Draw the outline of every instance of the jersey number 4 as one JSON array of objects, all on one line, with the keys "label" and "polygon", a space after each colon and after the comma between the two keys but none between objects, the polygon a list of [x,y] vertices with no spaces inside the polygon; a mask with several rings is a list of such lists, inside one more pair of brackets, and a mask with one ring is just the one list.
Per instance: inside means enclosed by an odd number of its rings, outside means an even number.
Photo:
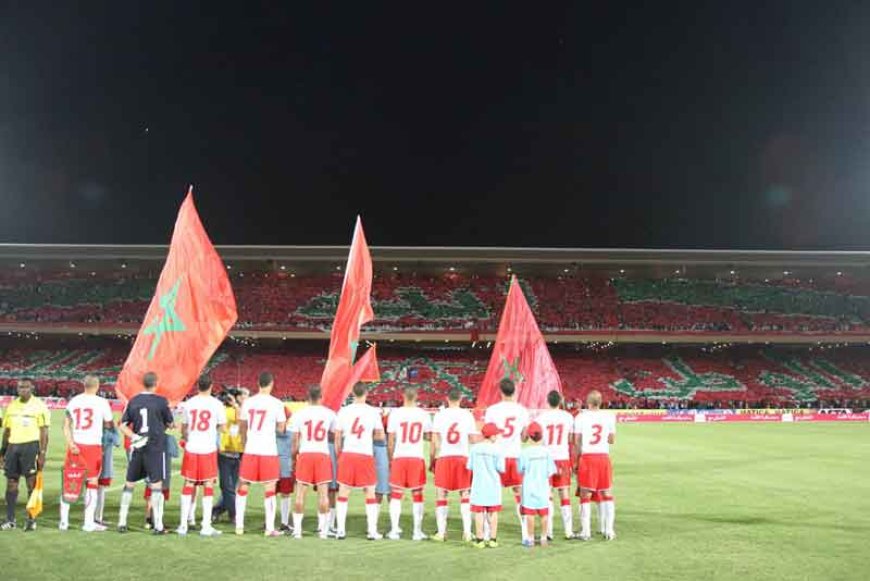
[{"label": "jersey number 4", "polygon": [[360,417],[355,418],[355,419],[351,429],[351,433],[359,439],[361,439],[364,433],[364,429],[360,422]]}]

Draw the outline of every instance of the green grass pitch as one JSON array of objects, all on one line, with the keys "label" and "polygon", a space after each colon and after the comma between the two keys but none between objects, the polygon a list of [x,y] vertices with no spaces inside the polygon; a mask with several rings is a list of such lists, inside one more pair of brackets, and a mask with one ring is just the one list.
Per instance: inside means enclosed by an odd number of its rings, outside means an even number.
[{"label": "green grass pitch", "polygon": [[[362,496],[352,496],[347,541],[320,541],[311,531],[299,542],[289,538],[267,539],[253,532],[262,524],[262,494],[258,490],[250,495],[247,515],[248,535],[236,537],[228,524],[219,524],[225,535],[211,539],[196,536],[154,538],[142,532],[143,506],[140,483],[129,519],[134,531],[124,536],[111,532],[90,535],[80,532],[82,506],[73,507],[70,532],[57,531],[59,474],[63,453],[59,411],[54,413],[50,459],[46,468],[46,506],[36,533],[0,532],[0,576],[6,579],[192,579],[273,579],[303,576],[308,579],[548,579],[867,579],[867,542],[870,536],[870,426],[863,424],[810,424],[620,425],[614,452],[617,540],[610,542],[557,541],[547,549],[521,547],[512,498],[506,495],[498,549],[477,550],[461,543],[458,504],[452,499],[449,529],[449,542],[365,541]],[[180,461],[174,462],[172,499],[167,509],[167,527],[177,526]],[[106,518],[116,523],[120,481],[117,477],[109,496]],[[429,489],[424,530],[434,532],[434,492]],[[120,450],[116,455],[116,472],[122,475],[126,463]],[[306,518],[307,532],[316,524],[311,501]],[[403,529],[411,530],[409,503],[403,514]],[[387,507],[381,511],[380,530],[388,528]],[[24,494],[19,500],[18,522],[23,522]]]}]

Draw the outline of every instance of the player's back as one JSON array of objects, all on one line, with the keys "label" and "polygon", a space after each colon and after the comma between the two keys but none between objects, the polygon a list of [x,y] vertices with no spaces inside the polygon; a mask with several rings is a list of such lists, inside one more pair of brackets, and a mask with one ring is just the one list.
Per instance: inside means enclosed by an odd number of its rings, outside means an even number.
[{"label": "player's back", "polygon": [[439,458],[452,456],[467,457],[469,453],[469,436],[478,433],[472,412],[466,409],[449,407],[441,410],[436,414],[433,423],[433,432],[439,433],[440,439],[438,454]]},{"label": "player's back", "polygon": [[489,407],[485,412],[485,423],[494,423],[500,430],[500,437],[496,442],[506,458],[518,458],[522,445],[522,432],[527,426],[529,422],[529,415],[527,409],[522,405],[512,401],[503,401]]},{"label": "player's back", "polygon": [[615,433],[616,417],[614,413],[597,410],[584,410],[575,418],[575,433],[581,434],[581,451],[582,455],[591,454],[609,454],[609,436]]},{"label": "player's back", "polygon": [[104,398],[97,395],[85,394],[78,394],[70,400],[67,406],[67,412],[70,417],[73,435],[73,441],[78,444],[87,445],[101,445],[104,427],[104,423],[112,420],[112,414],[109,402]]},{"label": "player's back", "polygon": [[166,443],[166,428],[174,422],[167,399],[155,393],[141,392],[130,400],[122,418],[122,423],[130,424],[134,433],[149,437],[145,447],[157,451],[165,451]]},{"label": "player's back", "polygon": [[342,451],[373,456],[373,435],[376,430],[382,430],[382,420],[377,409],[367,404],[353,403],[346,406],[339,411],[337,421],[337,430],[342,431],[343,441]]},{"label": "player's back", "polygon": [[226,417],[223,404],[215,398],[209,395],[197,395],[184,402],[183,419],[188,431],[185,449],[189,452],[197,454],[209,454],[217,451],[217,440],[218,426],[226,423]]},{"label": "player's back", "polygon": [[429,413],[418,407],[399,407],[392,411],[389,417],[387,432],[394,434],[395,446],[393,454],[393,458],[423,458],[424,434],[431,432],[431,423]]},{"label": "player's back", "polygon": [[286,414],[284,405],[280,400],[268,394],[259,393],[246,399],[242,406],[240,420],[247,422],[245,453],[249,454],[269,456],[277,456],[277,425],[286,421]]},{"label": "player's back", "polygon": [[299,453],[316,453],[329,454],[329,434],[335,429],[336,421],[336,414],[330,409],[321,405],[312,405],[301,409],[294,414],[291,420],[291,429],[299,439]]},{"label": "player's back", "polygon": [[534,420],[542,427],[544,444],[550,452],[554,460],[558,461],[562,461],[570,459],[569,445],[570,441],[570,436],[574,431],[574,417],[569,413],[560,409],[551,409],[543,412]]}]

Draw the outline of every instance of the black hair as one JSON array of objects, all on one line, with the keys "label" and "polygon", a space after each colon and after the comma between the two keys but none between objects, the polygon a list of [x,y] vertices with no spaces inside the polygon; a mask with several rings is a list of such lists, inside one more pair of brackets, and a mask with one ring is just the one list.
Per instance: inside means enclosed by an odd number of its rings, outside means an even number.
[{"label": "black hair", "polygon": [[501,392],[504,396],[509,397],[513,396],[515,392],[515,383],[511,379],[505,378],[500,381],[499,386]]},{"label": "black hair", "polygon": [[272,373],[264,371],[259,374],[258,379],[258,384],[261,389],[267,387],[274,382],[274,378]]}]

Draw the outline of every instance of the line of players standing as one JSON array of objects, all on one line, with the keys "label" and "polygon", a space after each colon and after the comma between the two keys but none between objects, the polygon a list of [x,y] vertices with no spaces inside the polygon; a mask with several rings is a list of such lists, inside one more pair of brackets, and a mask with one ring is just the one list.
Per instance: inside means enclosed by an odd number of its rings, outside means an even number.
[{"label": "line of players standing", "polygon": [[[364,493],[368,540],[379,540],[378,521],[385,480],[389,481],[389,539],[399,539],[403,496],[409,490],[412,498],[412,540],[428,539],[422,528],[424,513],[423,490],[427,482],[426,441],[431,441],[428,469],[434,473],[437,530],[432,539],[447,540],[448,493],[459,493],[463,538],[480,546],[497,546],[494,533],[504,487],[513,491],[524,544],[534,544],[533,517],[542,516],[542,544],[553,538],[553,493],[559,499],[565,538],[591,539],[591,501],[598,501],[600,533],[607,539],[615,538],[609,446],[614,442],[615,416],[598,410],[602,398],[596,391],[589,395],[588,409],[576,417],[561,409],[560,394],[549,393],[549,408],[531,421],[529,411],[514,401],[515,383],[507,379],[500,383],[503,400],[487,409],[480,423],[469,410],[460,407],[461,393],[451,391],[446,406],[432,417],[416,405],[416,389],[406,388],[403,406],[382,417],[381,410],[366,403],[367,388],[361,383],[353,388],[353,402],[336,413],[321,405],[320,387],[310,389],[308,404],[288,418],[284,403],[271,395],[274,379],[266,371],[259,376],[259,392],[245,400],[238,415],[243,451],[235,502],[235,533],[244,534],[247,499],[251,483],[264,485],[265,535],[269,538],[285,534],[275,528],[277,485],[283,475],[278,442],[284,432],[292,433],[293,476],[296,488],[292,514],[292,537],[302,538],[305,497],[312,489],[318,495],[317,532],[321,538],[345,539],[350,491],[360,488]],[[118,428],[131,440],[131,452],[120,508],[118,532],[125,532],[135,482],[146,478],[150,485],[153,534],[164,534],[162,486],[168,474],[165,430],[174,423],[167,400],[154,393],[159,379],[149,372],[143,379],[144,391],[129,401]],[[221,533],[211,526],[214,490],[217,477],[217,440],[226,423],[223,403],[211,396],[211,380],[205,376],[198,384],[198,393],[182,404],[183,478],[179,534],[186,534],[197,486],[202,488],[202,536],[215,536]],[[66,422],[69,429],[67,456],[80,455],[88,470],[84,531],[106,530],[93,518],[102,448],[103,424],[112,421],[107,402],[89,391],[87,383],[85,393],[70,400]],[[581,528],[574,533],[570,491],[573,468],[577,465]],[[541,447],[541,453],[525,454],[521,443],[527,439]],[[61,529],[68,525],[69,504],[61,503]],[[476,517],[479,530],[472,534],[472,516]]]}]

